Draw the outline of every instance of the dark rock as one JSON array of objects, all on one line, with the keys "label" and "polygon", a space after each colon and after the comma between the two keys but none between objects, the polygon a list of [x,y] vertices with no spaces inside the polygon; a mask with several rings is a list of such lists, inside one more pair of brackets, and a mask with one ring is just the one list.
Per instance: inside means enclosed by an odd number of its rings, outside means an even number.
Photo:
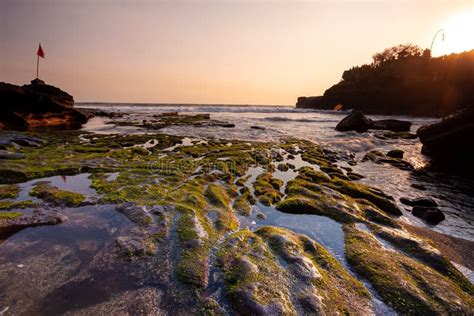
[{"label": "dark rock", "polygon": [[412,199],[404,198],[400,198],[400,202],[406,205],[416,207],[414,206],[421,207],[436,207],[439,205],[433,199],[429,198],[422,198]]},{"label": "dark rock", "polygon": [[362,112],[357,111],[353,111],[352,113],[347,116],[337,124],[336,129],[338,131],[351,131],[364,132],[370,129],[373,125],[373,121],[365,116],[364,116]]},{"label": "dark rock", "polygon": [[266,219],[266,215],[264,213],[260,212],[259,211],[256,215],[257,218],[261,220],[265,220]]},{"label": "dark rock", "polygon": [[474,156],[474,105],[469,108],[459,111],[452,115],[445,118],[439,122],[431,125],[421,127],[417,132],[419,138],[423,145],[422,152],[431,158],[430,167],[431,169],[449,172],[465,177],[474,178],[474,169],[472,165],[472,160]]},{"label": "dark rock", "polygon": [[72,96],[56,87],[44,84],[38,81],[33,81],[31,85],[18,86],[1,82],[0,85],[0,102],[2,105],[2,110],[0,113],[0,129],[8,129],[21,130],[50,128],[55,129],[76,129],[81,127],[81,125],[87,122],[88,116],[77,109],[73,108],[74,101]]},{"label": "dark rock", "polygon": [[250,128],[252,129],[265,130],[265,128],[260,126],[251,126]]},{"label": "dark rock", "polygon": [[364,132],[370,129],[384,130],[388,130],[394,132],[402,132],[409,131],[412,123],[411,122],[392,119],[374,121],[366,117],[362,112],[354,111],[347,116],[337,124],[336,129],[338,131],[351,131]]},{"label": "dark rock", "polygon": [[417,217],[422,219],[431,224],[435,225],[444,220],[445,220],[445,216],[443,212],[437,208],[431,207],[427,207],[415,206],[414,208],[413,206],[412,214]]},{"label": "dark rock", "polygon": [[234,128],[235,126],[235,124],[231,123],[219,123],[218,126],[226,128]]},{"label": "dark rock", "polygon": [[410,185],[412,186],[410,187],[416,188],[414,189],[422,190],[422,191],[426,190],[426,187],[423,185],[414,183]]},{"label": "dark rock", "polygon": [[382,120],[374,121],[372,126],[371,129],[384,130],[388,130],[394,132],[406,132],[410,131],[410,130],[412,123],[408,121],[397,120],[393,119],[388,119],[386,120]]},{"label": "dark rock", "polygon": [[390,150],[386,155],[389,157],[394,158],[403,159],[404,153],[404,152],[405,151],[396,149],[394,150]]},{"label": "dark rock", "polygon": [[410,171],[414,169],[414,167],[409,162],[399,158],[393,158],[386,155],[379,151],[370,151],[363,157],[362,162],[369,161],[379,164],[387,163],[396,167],[402,170]]}]

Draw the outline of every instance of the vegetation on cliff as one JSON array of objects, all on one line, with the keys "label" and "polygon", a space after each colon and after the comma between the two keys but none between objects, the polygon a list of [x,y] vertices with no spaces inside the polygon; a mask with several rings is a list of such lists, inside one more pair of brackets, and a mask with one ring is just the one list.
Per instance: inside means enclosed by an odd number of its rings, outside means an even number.
[{"label": "vegetation on cliff", "polygon": [[342,76],[342,80],[325,91],[324,95],[319,97],[298,97],[297,107],[306,108],[333,109],[338,105],[342,105],[342,109],[354,109],[374,114],[405,114],[427,116],[444,116],[458,109],[474,104],[474,93],[471,85],[474,80],[474,50],[467,52],[432,58],[429,50],[423,50],[419,47],[410,44],[394,46],[374,55],[372,63],[354,67],[345,71]]}]

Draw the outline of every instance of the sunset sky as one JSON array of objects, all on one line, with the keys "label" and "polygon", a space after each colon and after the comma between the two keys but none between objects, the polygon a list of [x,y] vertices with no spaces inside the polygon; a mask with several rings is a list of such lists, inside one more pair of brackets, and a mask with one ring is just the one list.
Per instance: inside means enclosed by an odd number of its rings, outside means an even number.
[{"label": "sunset sky", "polygon": [[411,43],[428,48],[436,31],[441,28],[446,29],[446,41],[437,40],[434,47],[434,55],[474,48],[474,0],[456,1],[294,1],[196,1],[78,1],[0,0],[0,80],[21,85],[34,78],[36,70],[36,51],[40,41],[47,57],[40,61],[40,77],[48,83],[58,86],[72,94],[78,101],[176,103],[265,104],[294,104],[298,96],[322,94],[326,88],[339,81],[344,70],[352,66],[370,62],[373,54],[387,47],[402,43]]}]

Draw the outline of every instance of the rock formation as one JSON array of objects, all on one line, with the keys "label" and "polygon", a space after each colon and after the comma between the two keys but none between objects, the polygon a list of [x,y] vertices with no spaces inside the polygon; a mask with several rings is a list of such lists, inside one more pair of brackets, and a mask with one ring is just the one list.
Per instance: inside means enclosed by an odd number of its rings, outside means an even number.
[{"label": "rock formation", "polygon": [[37,129],[75,129],[80,128],[82,124],[86,123],[88,118],[87,115],[78,110],[73,108],[74,100],[72,96],[58,88],[47,84],[37,78],[28,85],[19,86],[11,84],[0,82],[0,102],[2,105],[2,110],[0,113],[0,129],[26,130]]},{"label": "rock formation", "polygon": [[409,132],[412,123],[408,121],[396,120],[395,119],[377,120],[375,121],[371,119],[366,117],[362,112],[354,111],[347,116],[337,124],[336,129],[338,131],[351,131],[364,132],[370,129],[383,130],[387,130],[395,132]]},{"label": "rock formation", "polygon": [[423,144],[422,152],[432,158],[431,163],[432,168],[456,173],[465,176],[474,178],[474,169],[472,164],[474,153],[474,106],[472,106],[445,118],[437,123],[419,128],[417,134]]}]

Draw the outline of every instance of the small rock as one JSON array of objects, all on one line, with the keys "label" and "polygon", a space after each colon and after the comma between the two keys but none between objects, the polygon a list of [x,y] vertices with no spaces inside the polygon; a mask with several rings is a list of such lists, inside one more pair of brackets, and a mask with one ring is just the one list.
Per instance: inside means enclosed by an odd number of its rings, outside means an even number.
[{"label": "small rock", "polygon": [[423,207],[436,207],[439,205],[433,199],[426,197],[424,198],[411,199],[407,198],[400,198],[400,202],[406,205],[416,207],[414,206]]},{"label": "small rock", "polygon": [[375,121],[373,122],[373,126],[370,128],[374,129],[389,130],[395,132],[409,132],[411,127],[412,123],[408,121],[397,120],[393,119],[388,119],[386,120],[381,120]]},{"label": "small rock", "polygon": [[444,220],[445,220],[445,216],[443,212],[437,208],[430,207],[426,207],[414,206],[412,212],[413,215],[424,220],[430,224],[436,225],[437,224]]},{"label": "small rock", "polygon": [[404,153],[404,151],[402,150],[396,149],[394,150],[390,150],[387,154],[387,156],[392,158],[403,159]]},{"label": "small rock", "polygon": [[226,128],[234,128],[235,126],[235,124],[231,123],[220,123],[222,124],[218,124],[218,126]]},{"label": "small rock", "polygon": [[264,213],[260,212],[259,211],[256,215],[257,218],[261,220],[265,220],[266,219],[266,215]]},{"label": "small rock", "polygon": [[265,128],[260,126],[251,126],[250,128],[252,129],[265,130]]},{"label": "small rock", "polygon": [[412,187],[416,189],[421,190],[423,191],[427,189],[426,188],[424,185],[413,183],[415,184],[411,184],[411,188]]},{"label": "small rock", "polygon": [[363,115],[363,113],[358,111],[354,111],[347,116],[337,124],[336,129],[338,131],[349,131],[353,130],[359,132],[364,132],[371,128],[373,124],[372,120]]}]

